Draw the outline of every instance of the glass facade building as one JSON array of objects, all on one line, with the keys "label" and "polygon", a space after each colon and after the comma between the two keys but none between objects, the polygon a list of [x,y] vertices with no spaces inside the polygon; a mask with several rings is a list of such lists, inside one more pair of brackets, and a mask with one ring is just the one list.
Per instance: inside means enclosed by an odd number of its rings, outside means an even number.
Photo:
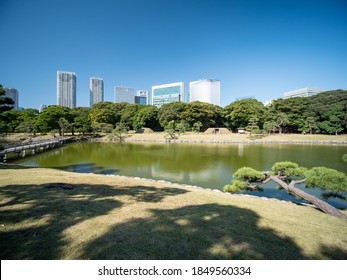
[{"label": "glass facade building", "polygon": [[102,78],[92,77],[90,79],[90,107],[97,103],[105,101],[104,100],[104,87],[103,80]]},{"label": "glass facade building", "polygon": [[164,104],[170,103],[173,102],[184,102],[184,83],[182,82],[179,82],[175,83],[168,84],[153,86],[152,89],[152,105],[153,105],[159,108],[160,107]]},{"label": "glass facade building", "polygon": [[13,109],[18,110],[19,108],[19,95],[18,90],[14,88],[10,88],[4,87],[5,92],[5,96],[12,99],[14,101],[13,108]]},{"label": "glass facade building", "polygon": [[190,82],[190,102],[199,101],[208,103],[220,106],[220,80],[212,79],[201,79],[203,80],[194,81]]},{"label": "glass facade building", "polygon": [[135,98],[135,103],[138,104],[147,105],[148,103],[148,91],[146,90],[138,90],[136,95]]},{"label": "glass facade building", "polygon": [[116,86],[115,89],[115,101],[116,103],[125,102],[132,104],[136,103],[135,102],[135,91],[133,88],[129,88],[120,86]]},{"label": "glass facade building", "polygon": [[58,71],[57,74],[57,105],[63,106],[71,108],[75,108],[76,106],[76,76],[74,72],[70,72]]}]

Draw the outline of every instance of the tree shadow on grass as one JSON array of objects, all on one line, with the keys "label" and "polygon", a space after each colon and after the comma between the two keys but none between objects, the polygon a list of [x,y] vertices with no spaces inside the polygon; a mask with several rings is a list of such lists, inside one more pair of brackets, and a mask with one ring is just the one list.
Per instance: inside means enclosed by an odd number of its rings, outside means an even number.
[{"label": "tree shadow on grass", "polygon": [[347,250],[342,248],[334,247],[322,246],[321,249],[321,254],[325,257],[329,259],[340,260],[347,260]]},{"label": "tree shadow on grass", "polygon": [[186,190],[171,188],[160,189],[153,187],[142,186],[124,187],[114,187],[106,185],[100,185],[51,183],[40,185],[11,185],[0,188],[0,259],[61,259],[63,247],[69,245],[63,235],[63,231],[79,223],[102,215],[106,215],[111,211],[122,207],[123,203],[119,197],[128,196],[128,200],[135,202],[148,202],[152,203],[159,202],[167,196],[183,194]]},{"label": "tree shadow on grass", "polygon": [[216,204],[204,204],[206,205],[190,206],[169,210],[152,209],[152,217],[143,219],[138,218],[113,227],[109,232],[85,246],[82,258],[93,259],[301,259],[305,258],[301,251],[291,239],[278,236],[273,230],[258,226],[259,216],[253,211],[236,207]]}]

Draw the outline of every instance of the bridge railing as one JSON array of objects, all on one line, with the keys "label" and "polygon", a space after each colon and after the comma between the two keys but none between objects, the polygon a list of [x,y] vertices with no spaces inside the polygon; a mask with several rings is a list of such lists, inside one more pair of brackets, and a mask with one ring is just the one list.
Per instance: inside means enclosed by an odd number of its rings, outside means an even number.
[{"label": "bridge railing", "polygon": [[3,147],[0,150],[2,152],[6,152],[4,153],[19,151],[25,149],[33,149],[39,147],[40,147],[51,144],[56,144],[60,142],[65,140],[66,139],[62,137],[59,137],[50,139],[33,140],[19,141],[8,143],[2,144]]}]

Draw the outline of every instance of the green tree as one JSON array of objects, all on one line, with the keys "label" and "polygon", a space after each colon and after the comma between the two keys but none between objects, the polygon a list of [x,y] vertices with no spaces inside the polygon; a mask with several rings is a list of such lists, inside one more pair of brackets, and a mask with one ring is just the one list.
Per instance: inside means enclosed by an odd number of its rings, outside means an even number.
[{"label": "green tree", "polygon": [[173,103],[164,104],[159,108],[158,115],[158,119],[161,126],[161,127],[165,128],[165,126],[167,126],[170,121],[174,120],[175,122],[179,122],[182,118],[181,119],[181,115],[185,108],[188,104],[181,102],[171,102]]},{"label": "green tree", "polygon": [[277,124],[273,121],[266,121],[263,126],[263,129],[269,134],[273,133],[275,132],[277,128]]},{"label": "green tree", "polygon": [[278,127],[280,135],[282,133],[283,129],[287,124],[288,122],[288,118],[287,114],[286,114],[282,112],[281,112],[277,114],[276,119],[276,126]]},{"label": "green tree", "polygon": [[6,127],[6,131],[9,132],[15,132],[34,133],[33,128],[33,123],[38,114],[38,110],[34,109],[26,109],[22,111],[16,110],[9,110],[4,112],[0,114],[0,121],[4,123],[3,127]]},{"label": "green tree", "polygon": [[137,130],[144,127],[150,128],[155,131],[157,131],[161,129],[161,127],[158,118],[158,113],[159,111],[157,107],[150,105],[146,105],[139,109],[134,118],[133,126],[135,130]]},{"label": "green tree", "polygon": [[[283,113],[287,115],[288,122],[282,128],[285,132],[296,133],[306,131],[317,132],[327,134],[347,133],[347,91],[343,90],[335,90],[331,91],[323,92],[317,95],[309,97],[300,97],[285,99],[280,99],[276,100],[267,108],[266,117],[266,121],[270,122],[277,121],[276,116]],[[314,118],[314,125],[312,122],[310,118]]]},{"label": "green tree", "polygon": [[308,130],[311,135],[313,131],[317,128],[316,124],[315,119],[314,117],[307,117],[306,121]]},{"label": "green tree", "polygon": [[128,104],[122,109],[121,114],[122,114],[121,117],[120,122],[130,129],[134,129],[134,127],[133,126],[136,115],[139,110],[144,107],[144,105],[138,104]]},{"label": "green tree", "polygon": [[219,127],[224,125],[224,121],[222,115],[222,109],[218,106],[212,104],[196,101],[189,103],[181,114],[181,120],[186,121],[191,128],[196,122],[200,122],[202,125],[200,129],[205,130],[210,127]]},{"label": "green tree", "polygon": [[114,128],[115,127],[111,124],[105,123],[93,122],[91,125],[92,131],[95,133],[99,132],[106,133],[110,133]]},{"label": "green tree", "polygon": [[69,130],[71,129],[71,125],[68,120],[62,117],[61,118],[60,117],[58,121],[59,129],[59,135],[61,136],[65,136],[65,133]]},{"label": "green tree", "polygon": [[203,124],[199,121],[198,121],[194,123],[192,129],[194,132],[200,132],[202,125]]},{"label": "green tree", "polygon": [[1,117],[0,117],[2,120],[6,125],[6,132],[14,132],[16,127],[18,127],[23,120],[22,121],[21,115],[21,111],[17,110],[7,110],[9,111],[4,111],[1,115]]},{"label": "green tree", "polygon": [[310,102],[308,109],[310,116],[314,117],[316,121],[317,130],[321,133],[332,134],[343,133],[347,133],[347,90],[335,90],[331,91],[323,92],[317,95],[308,98]]},{"label": "green tree", "polygon": [[176,124],[174,120],[172,120],[165,126],[164,130],[167,134],[166,133],[165,138],[167,138],[171,140],[178,139],[179,135],[179,133],[177,129],[176,128]]},{"label": "green tree", "polygon": [[124,139],[128,136],[128,132],[129,130],[128,128],[125,124],[120,122],[116,125],[115,129],[112,130],[110,136],[111,140],[115,140],[120,142],[124,141]]},{"label": "green tree", "polygon": [[86,133],[92,132],[92,128],[91,124],[90,113],[91,109],[86,107],[77,107],[70,110],[73,118],[73,124],[72,124],[76,132],[82,133],[83,136]]},{"label": "green tree", "polygon": [[22,133],[32,134],[34,135],[36,134],[33,125],[33,120],[27,120],[29,121],[24,121],[19,124],[15,129],[15,132]]},{"label": "green tree", "polygon": [[224,116],[228,124],[230,129],[235,131],[236,129],[241,127],[243,128],[247,126],[251,117],[255,117],[259,119],[258,126],[262,128],[265,114],[265,106],[260,102],[253,98],[251,99],[246,99],[237,101],[232,103],[224,108]]},{"label": "green tree", "polygon": [[250,136],[251,135],[254,133],[259,133],[260,130],[259,129],[258,123],[259,119],[255,117],[251,117],[249,120],[247,127],[246,128],[245,127],[246,131],[250,132]]},{"label": "green tree", "polygon": [[189,125],[186,121],[183,120],[181,121],[180,122],[176,124],[176,130],[177,130],[179,134],[181,134],[185,133],[185,132],[190,130],[190,126]]},{"label": "green tree", "polygon": [[324,167],[316,167],[309,169],[304,168],[295,163],[286,161],[287,162],[278,162],[273,165],[270,172],[261,172],[249,167],[245,167],[237,170],[233,175],[233,180],[232,185],[226,185],[223,190],[233,192],[248,189],[255,190],[262,185],[272,181],[278,184],[284,189],[290,193],[303,199],[311,203],[324,212],[340,218],[347,219],[347,217],[341,212],[329,204],[315,196],[309,194],[302,190],[297,188],[295,185],[305,183],[307,187],[319,187],[326,190],[338,192],[341,191],[347,191],[347,175],[341,172]]},{"label": "green tree", "polygon": [[274,100],[272,104],[268,107],[267,121],[275,122],[278,130],[285,131],[291,133],[297,133],[305,130],[305,125],[308,112],[309,98],[298,97],[296,98],[282,99]]},{"label": "green tree", "polygon": [[33,125],[34,129],[38,132],[42,132],[46,133],[55,130],[60,130],[61,128],[59,124],[59,119],[64,118],[67,122],[71,123],[73,118],[72,117],[70,108],[61,106],[54,105],[48,107],[35,118]]},{"label": "green tree", "polygon": [[122,103],[104,102],[100,102],[98,103],[93,105],[93,106],[90,112],[90,118],[92,123],[96,122],[101,123],[105,123],[113,125],[114,128],[116,126],[115,125],[121,121],[122,113],[123,109],[129,104],[124,102]]}]

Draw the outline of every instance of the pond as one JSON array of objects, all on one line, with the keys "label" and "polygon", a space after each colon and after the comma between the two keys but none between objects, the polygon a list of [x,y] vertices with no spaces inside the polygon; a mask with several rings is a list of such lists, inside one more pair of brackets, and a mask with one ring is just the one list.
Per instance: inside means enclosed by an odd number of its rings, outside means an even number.
[{"label": "pond", "polygon": [[[347,164],[343,162],[342,155],[347,153],[347,146],[343,145],[286,144],[208,144],[160,143],[108,143],[88,142],[69,144],[59,149],[53,150],[17,161],[17,163],[28,166],[51,167],[76,172],[85,173],[114,174],[169,181],[178,183],[218,189],[231,182],[232,175],[239,167],[248,166],[260,170],[269,170],[275,162],[288,160],[295,162],[304,167],[324,166],[346,172]],[[249,194],[301,202],[301,200],[289,195],[283,190],[279,191],[275,183],[269,183],[260,191],[245,191]],[[339,208],[347,208],[347,201],[339,198],[329,198],[328,202]],[[315,195],[321,196],[322,192],[320,189],[304,189]]]}]

